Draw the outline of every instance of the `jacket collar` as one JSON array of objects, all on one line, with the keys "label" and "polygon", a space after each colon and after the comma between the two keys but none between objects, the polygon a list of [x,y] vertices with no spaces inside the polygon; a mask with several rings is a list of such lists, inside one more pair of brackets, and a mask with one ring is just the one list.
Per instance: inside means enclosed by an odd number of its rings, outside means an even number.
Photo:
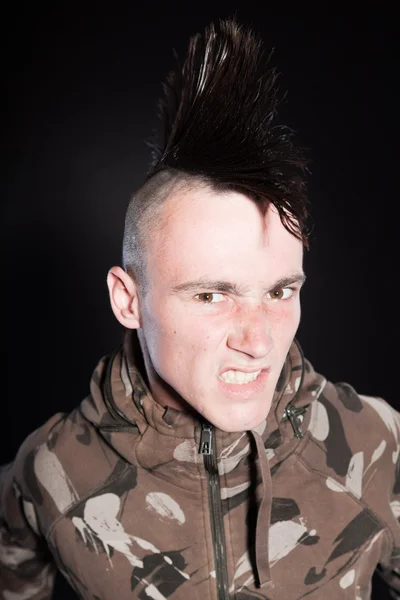
[{"label": "jacket collar", "polygon": [[[88,419],[115,444],[124,446],[123,454],[127,459],[125,434],[135,431],[143,435],[150,427],[155,433],[178,440],[193,439],[200,445],[202,418],[196,413],[183,412],[169,407],[164,409],[153,397],[143,375],[143,366],[137,336],[129,330],[125,335],[124,344],[112,354],[101,360],[95,370],[91,382],[91,395],[81,404],[81,412]],[[271,464],[287,455],[297,445],[307,429],[310,416],[309,406],[325,383],[324,378],[316,374],[309,362],[305,360],[298,342],[294,340],[289,351],[276,387],[270,411],[265,421],[255,430],[262,438]],[[215,428],[215,433],[220,449],[241,446],[241,439],[248,439],[245,433],[227,433]]]}]

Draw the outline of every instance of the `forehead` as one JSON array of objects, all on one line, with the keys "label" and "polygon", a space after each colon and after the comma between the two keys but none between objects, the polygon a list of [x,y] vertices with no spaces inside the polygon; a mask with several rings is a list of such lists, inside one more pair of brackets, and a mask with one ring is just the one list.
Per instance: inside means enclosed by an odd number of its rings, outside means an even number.
[{"label": "forehead", "polygon": [[264,280],[268,274],[271,278],[281,276],[284,271],[292,271],[302,265],[303,244],[285,229],[275,208],[271,204],[264,217],[254,201],[238,192],[215,192],[208,188],[182,191],[168,199],[160,216],[160,226],[155,239],[150,240],[147,246],[148,256],[147,264],[151,271],[151,277],[158,276],[179,283],[185,278],[194,276],[227,277],[248,282],[250,276]]}]

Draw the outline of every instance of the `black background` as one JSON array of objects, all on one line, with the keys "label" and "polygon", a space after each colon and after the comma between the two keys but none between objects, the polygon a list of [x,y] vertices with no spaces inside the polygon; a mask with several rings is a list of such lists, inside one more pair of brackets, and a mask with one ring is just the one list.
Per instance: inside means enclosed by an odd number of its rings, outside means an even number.
[{"label": "black background", "polygon": [[[190,35],[202,30],[212,20],[236,14],[238,20],[254,27],[262,36],[268,48],[275,47],[273,63],[281,70],[281,87],[289,92],[279,116],[298,131],[298,141],[309,147],[313,160],[309,188],[315,230],[304,262],[308,279],[303,292],[303,314],[298,336],[307,357],[328,379],[349,381],[360,393],[382,396],[399,409],[397,356],[395,346],[398,328],[398,107],[397,20],[383,4],[367,10],[342,9],[332,13],[326,3],[319,9],[277,7],[275,3],[207,3],[179,5],[150,3],[146,6],[115,2],[108,4],[57,4],[57,8],[15,4],[2,23],[7,43],[3,73],[7,83],[6,146],[3,177],[5,206],[6,278],[3,294],[7,297],[7,310],[2,312],[7,336],[2,351],[7,391],[1,402],[1,463],[11,460],[26,435],[57,411],[69,411],[87,394],[90,375],[99,358],[121,342],[122,331],[111,313],[105,281],[109,266],[120,264],[124,213],[132,193],[142,183],[150,153],[144,143],[157,123],[155,108],[162,81],[174,63],[172,48],[183,54]],[[74,597],[59,581],[56,591],[56,600]],[[375,581],[375,598],[385,598]]]}]

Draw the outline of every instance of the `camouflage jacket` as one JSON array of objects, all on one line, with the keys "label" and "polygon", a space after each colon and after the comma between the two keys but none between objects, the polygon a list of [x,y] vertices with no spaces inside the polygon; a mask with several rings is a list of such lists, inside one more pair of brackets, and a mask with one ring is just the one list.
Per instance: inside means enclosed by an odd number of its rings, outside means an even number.
[{"label": "camouflage jacket", "polygon": [[379,563],[392,588],[399,590],[397,571],[400,566],[400,478],[396,480],[400,441],[400,416],[383,400],[359,395],[347,384],[334,385],[315,372],[294,341],[282,371],[268,419],[254,431],[235,433],[219,431],[193,414],[162,408],[152,397],[134,361],[130,338],[113,354],[101,360],[92,377],[90,395],[70,414],[57,414],[24,441],[13,463],[0,470],[0,597],[4,600],[50,599],[57,567],[83,599],[230,600],[368,599],[371,592],[371,576]]}]

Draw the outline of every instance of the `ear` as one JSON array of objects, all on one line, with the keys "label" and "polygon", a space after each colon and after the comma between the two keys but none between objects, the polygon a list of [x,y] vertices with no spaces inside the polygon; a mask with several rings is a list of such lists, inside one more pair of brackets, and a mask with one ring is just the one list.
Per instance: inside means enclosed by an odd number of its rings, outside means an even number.
[{"label": "ear", "polygon": [[129,329],[136,329],[140,327],[140,314],[138,292],[138,287],[136,283],[121,267],[115,266],[110,269],[107,276],[107,281],[110,297],[111,306],[115,316],[120,323],[125,327]]}]

